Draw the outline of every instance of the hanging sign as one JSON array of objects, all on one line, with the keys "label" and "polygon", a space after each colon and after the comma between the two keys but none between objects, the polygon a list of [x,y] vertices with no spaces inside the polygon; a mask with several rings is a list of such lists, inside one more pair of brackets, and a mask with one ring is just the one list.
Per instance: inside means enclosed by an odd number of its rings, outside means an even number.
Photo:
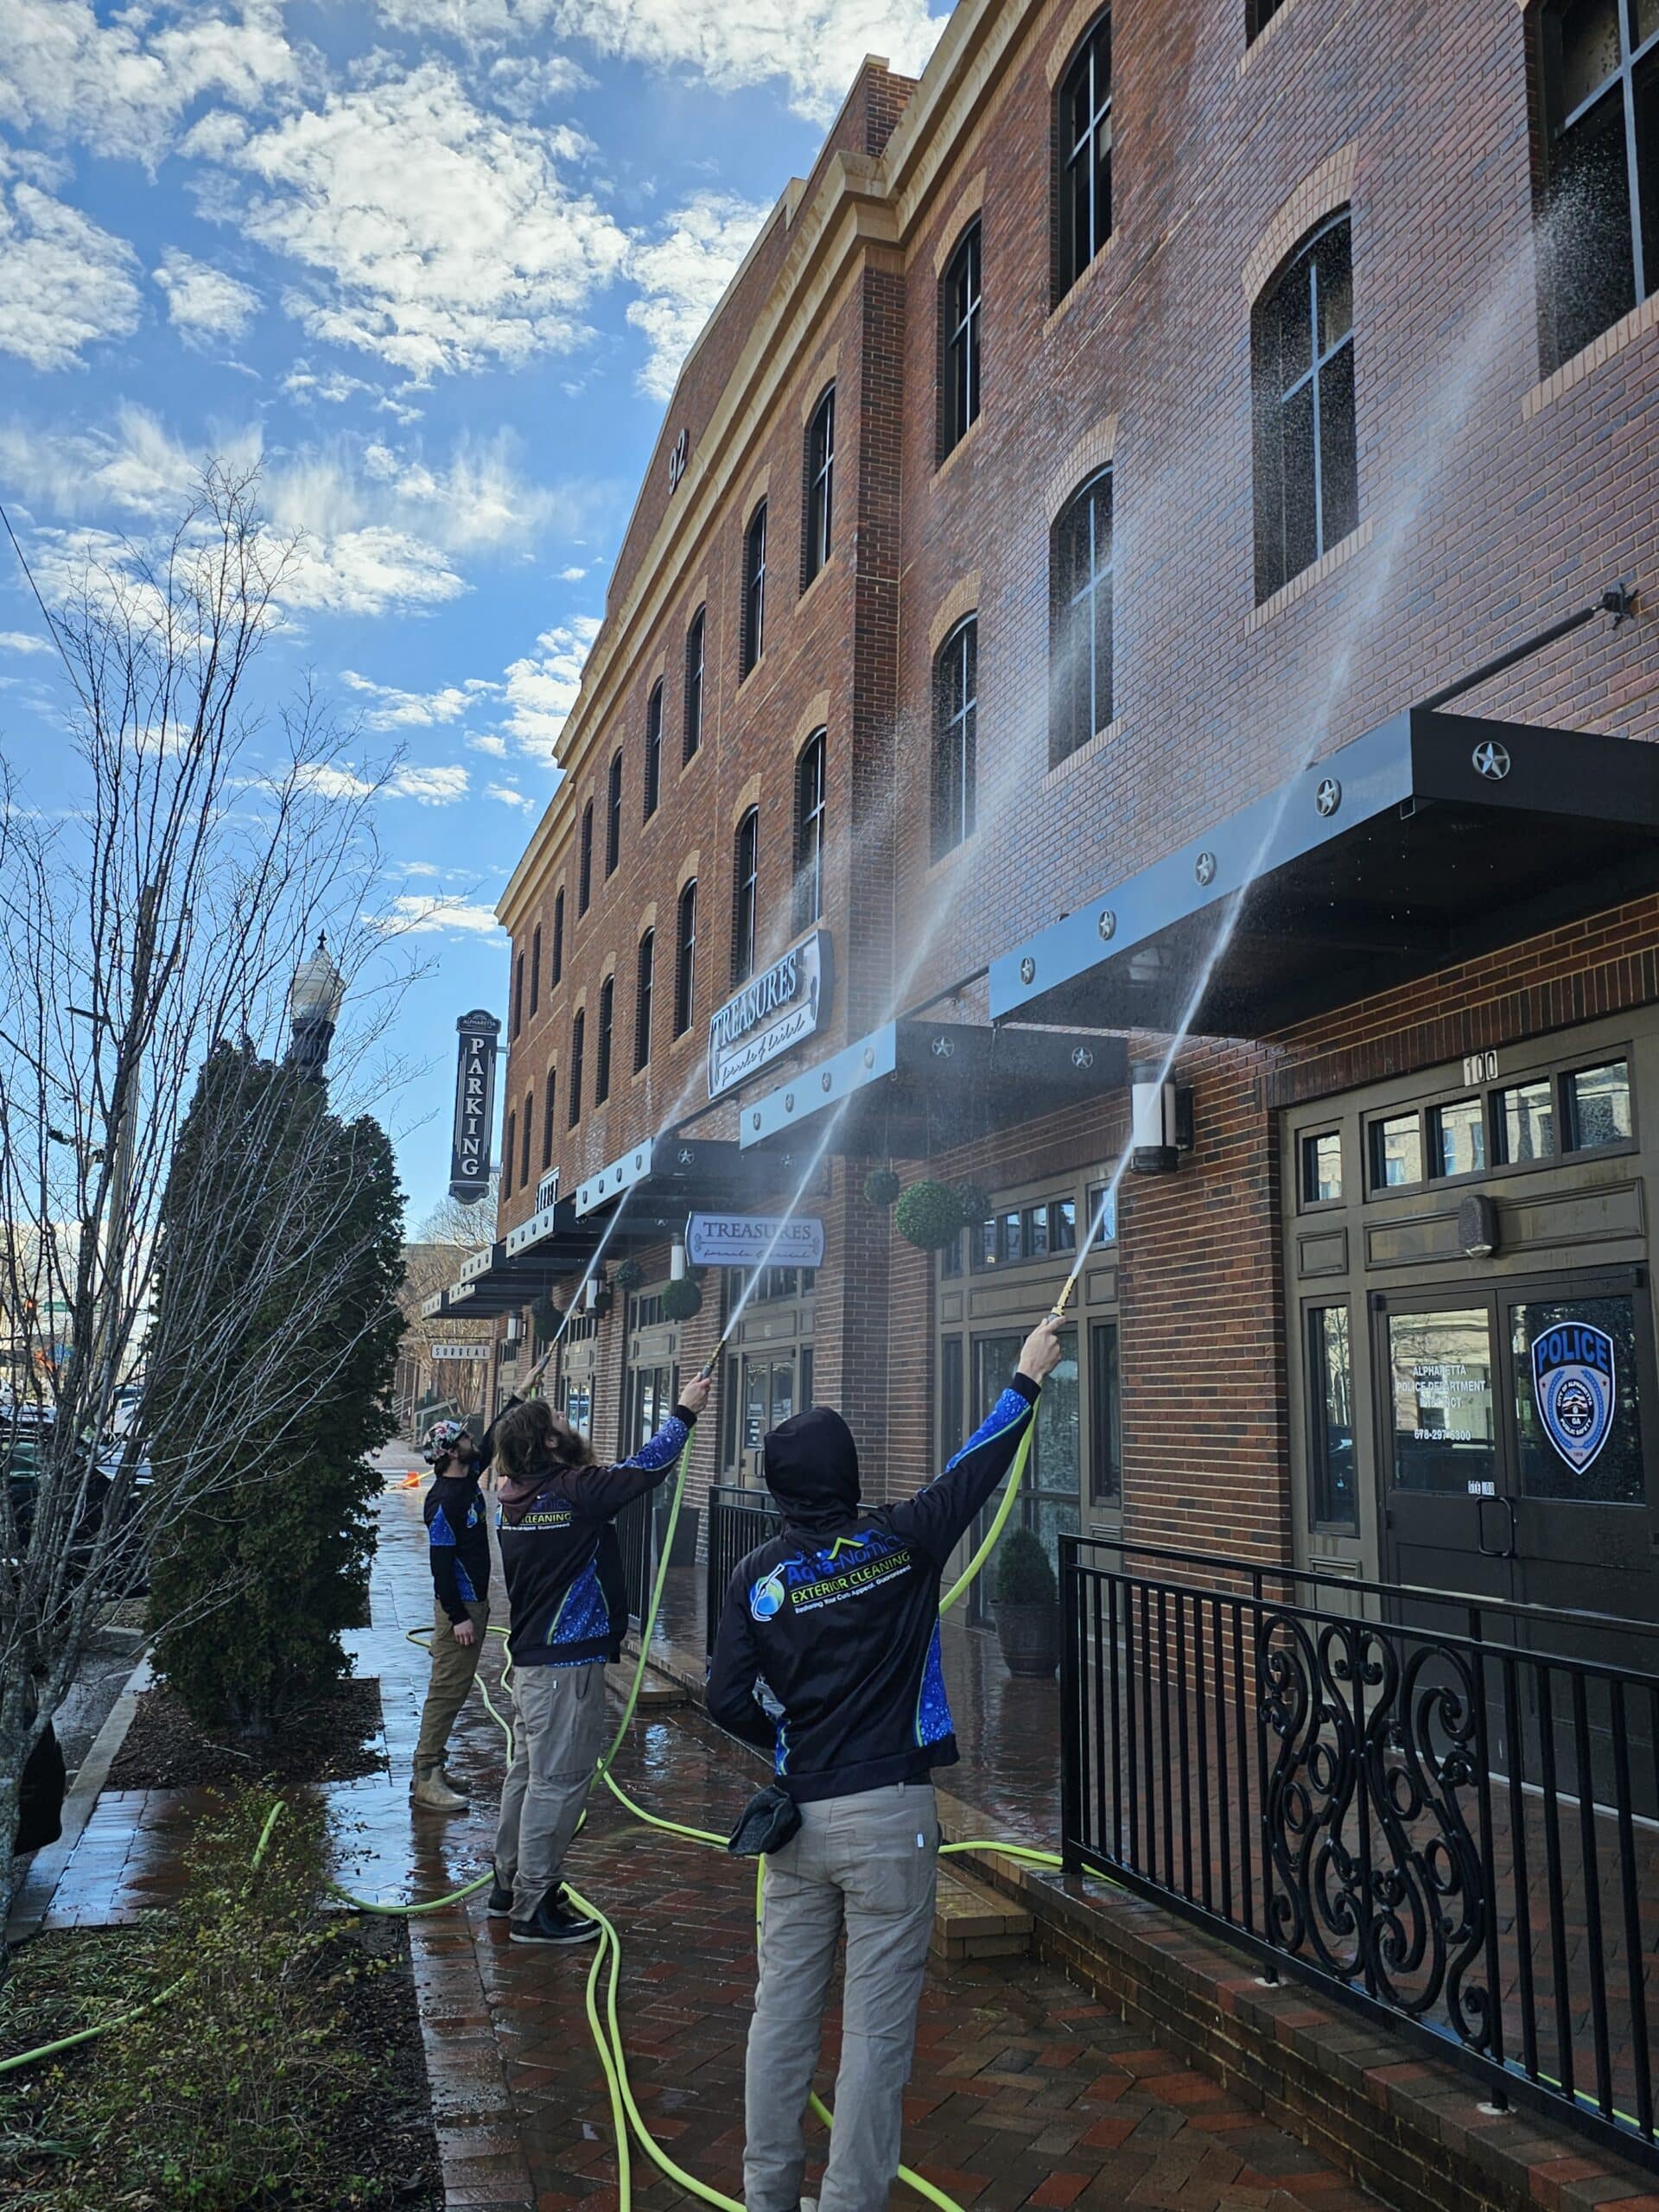
[{"label": "hanging sign", "polygon": [[454,1198],[471,1203],[487,1194],[492,1161],[496,1052],[501,1025],[498,1017],[479,1009],[458,1019],[458,1063],[449,1192]]},{"label": "hanging sign", "polygon": [[1611,1433],[1616,1405],[1614,1343],[1609,1334],[1595,1325],[1568,1320],[1541,1332],[1530,1347],[1535,1396],[1540,1419],[1554,1447],[1573,1469],[1582,1473],[1597,1457]]},{"label": "hanging sign", "polygon": [[700,1266],[751,1268],[762,1264],[817,1268],[823,1262],[824,1231],[822,1219],[810,1217],[779,1217],[693,1213],[687,1224],[686,1248],[691,1263]]},{"label": "hanging sign", "polygon": [[830,946],[827,931],[817,929],[750,982],[713,1015],[709,1024],[708,1046],[708,1092],[712,1101],[816,1033],[829,1012],[831,988]]},{"label": "hanging sign", "polygon": [[434,1343],[430,1348],[430,1357],[435,1361],[488,1362],[492,1348],[488,1343],[456,1341],[445,1343]]}]

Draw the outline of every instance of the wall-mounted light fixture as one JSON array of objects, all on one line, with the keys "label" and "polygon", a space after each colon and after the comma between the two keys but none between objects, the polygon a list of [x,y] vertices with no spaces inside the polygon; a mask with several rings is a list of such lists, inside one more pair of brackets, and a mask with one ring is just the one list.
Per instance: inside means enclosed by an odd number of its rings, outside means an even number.
[{"label": "wall-mounted light fixture", "polygon": [[1145,1060],[1131,1065],[1131,1171],[1141,1174],[1169,1173],[1177,1170],[1179,1153],[1192,1147],[1192,1095],[1191,1090],[1161,1077],[1160,1064]]},{"label": "wall-mounted light fixture", "polygon": [[596,1311],[601,1286],[597,1272],[589,1275],[584,1288],[584,1310],[590,1313]]},{"label": "wall-mounted light fixture", "polygon": [[1498,1215],[1496,1203],[1489,1195],[1471,1192],[1460,1201],[1458,1214],[1458,1236],[1459,1247],[1465,1256],[1486,1258],[1497,1255],[1500,1241]]},{"label": "wall-mounted light fixture", "polygon": [[676,1236],[671,1240],[670,1255],[670,1281],[679,1281],[685,1279],[687,1269],[687,1258],[686,1247],[683,1237]]},{"label": "wall-mounted light fixture", "polygon": [[522,1316],[519,1312],[509,1312],[505,1317],[505,1340],[508,1344],[516,1344],[519,1340],[523,1332]]}]

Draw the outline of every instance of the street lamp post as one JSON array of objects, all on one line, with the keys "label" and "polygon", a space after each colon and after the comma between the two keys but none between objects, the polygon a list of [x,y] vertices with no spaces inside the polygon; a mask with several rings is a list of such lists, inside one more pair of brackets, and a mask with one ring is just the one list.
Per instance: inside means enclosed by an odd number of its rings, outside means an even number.
[{"label": "street lamp post", "polygon": [[297,968],[289,993],[292,1034],[286,1063],[312,1079],[321,1080],[344,995],[346,980],[328,953],[325,935],[320,932],[315,949]]}]

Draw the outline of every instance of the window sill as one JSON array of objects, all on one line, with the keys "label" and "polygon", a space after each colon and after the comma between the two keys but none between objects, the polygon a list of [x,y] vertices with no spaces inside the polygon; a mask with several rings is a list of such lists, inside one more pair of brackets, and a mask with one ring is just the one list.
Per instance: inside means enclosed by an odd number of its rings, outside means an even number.
[{"label": "window sill", "polygon": [[1243,78],[1250,67],[1255,56],[1274,39],[1281,24],[1291,13],[1295,5],[1295,0],[1283,0],[1264,28],[1252,38],[1249,39],[1243,54],[1236,66],[1235,75],[1236,82]]},{"label": "window sill", "polygon": [[756,660],[740,676],[737,689],[739,692],[758,674],[765,668],[765,648]]},{"label": "window sill", "polygon": [[1370,543],[1374,532],[1374,518],[1367,518],[1356,530],[1327,550],[1320,559],[1300,572],[1255,608],[1245,624],[1244,633],[1247,637],[1273,621]]},{"label": "window sill", "polygon": [[1111,746],[1122,733],[1122,716],[1115,716],[1111,721],[1099,729],[1081,746],[1048,769],[1042,780],[1042,789],[1047,790],[1063,780]]},{"label": "window sill", "polygon": [[979,829],[977,823],[975,829],[927,866],[923,877],[924,884],[931,885],[945,874],[968,853],[976,846],[979,836]]},{"label": "window sill", "polygon": [[982,411],[934,470],[931,481],[938,487],[955,467],[962,455],[974,445],[979,435],[984,418],[982,406]]},{"label": "window sill", "polygon": [[800,592],[797,605],[804,606],[823,579],[837,569],[839,556],[838,549],[832,550],[823,563]]},{"label": "window sill", "polygon": [[1527,422],[1590,376],[1606,361],[1659,325],[1659,291],[1656,291],[1543,379],[1525,396],[1522,404],[1522,419]]},{"label": "window sill", "polygon": [[1088,265],[1050,311],[1042,325],[1042,337],[1046,341],[1072,309],[1080,298],[1086,296],[1100,280],[1100,273],[1111,258],[1121,232],[1115,228],[1098,250]]},{"label": "window sill", "polygon": [[683,755],[677,771],[677,782],[681,779],[691,770],[702,755],[703,747],[701,740],[697,748],[688,756]]}]

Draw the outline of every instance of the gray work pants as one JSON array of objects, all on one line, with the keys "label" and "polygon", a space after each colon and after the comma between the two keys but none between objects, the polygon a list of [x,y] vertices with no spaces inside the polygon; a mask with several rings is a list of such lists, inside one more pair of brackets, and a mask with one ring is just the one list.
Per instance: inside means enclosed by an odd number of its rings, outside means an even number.
[{"label": "gray work pants", "polygon": [[786,1847],[767,1856],[756,2005],[747,2044],[744,2181],[746,2212],[795,2212],[805,2170],[803,2122],[819,2052],[823,2015],[839,1936],[847,1935],[842,2050],[829,2164],[819,2198],[820,2212],[884,2212],[900,2157],[903,2094],[912,2061],[916,2020],[933,1918],[939,1834],[932,1787],[924,1783],[896,1786],[802,1805],[802,1828]]},{"label": "gray work pants", "polygon": [[511,1679],[514,1707],[513,1754],[503,1789],[494,1857],[497,1877],[513,1890],[512,1918],[530,1919],[544,1893],[557,1883],[566,1852],[577,1828],[601,1746],[605,1722],[604,1662],[576,1666],[523,1665],[514,1669]]}]

